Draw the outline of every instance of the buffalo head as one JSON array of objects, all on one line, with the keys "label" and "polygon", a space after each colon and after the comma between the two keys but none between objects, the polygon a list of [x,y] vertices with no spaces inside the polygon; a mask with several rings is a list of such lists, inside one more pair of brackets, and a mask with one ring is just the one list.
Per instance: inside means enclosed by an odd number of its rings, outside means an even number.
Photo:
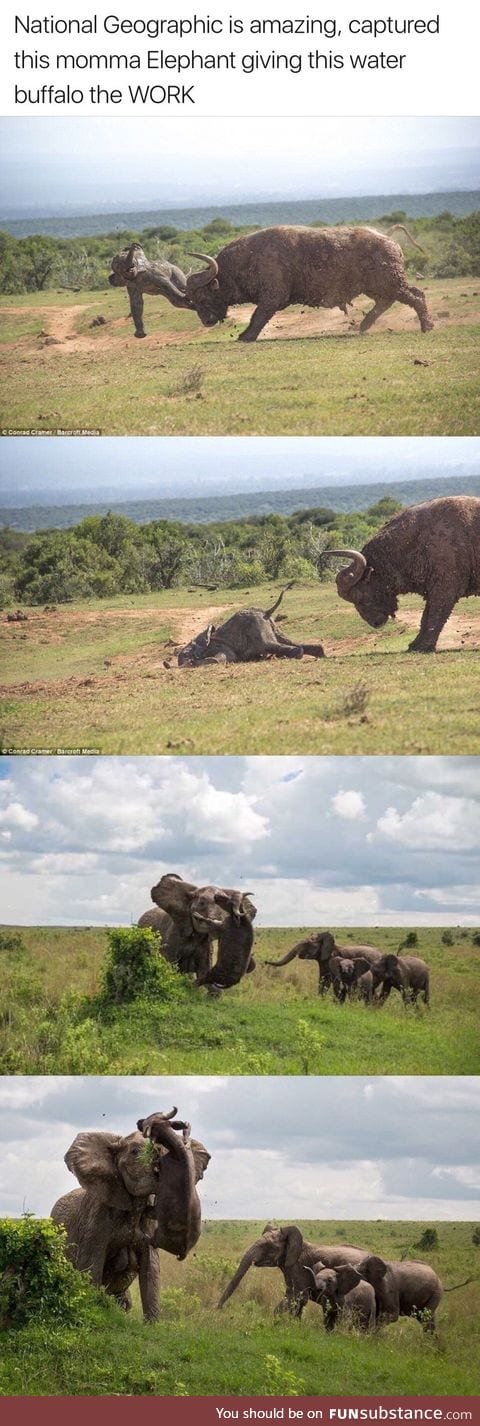
[{"label": "buffalo head", "polygon": [[207,265],[207,269],[201,272],[189,273],[186,280],[186,299],[196,311],[203,325],[207,327],[212,327],[226,318],[229,303],[221,293],[218,277],[218,265],[215,259],[207,255],[193,252],[191,255],[204,261]]},{"label": "buffalo head", "polygon": [[394,617],[398,606],[396,592],[385,582],[385,576],[378,574],[361,552],[349,549],[333,550],[324,550],[322,558],[327,560],[331,557],[348,556],[352,562],[340,570],[336,577],[337,590],[340,597],[354,604],[361,617],[374,628],[381,628],[390,617]]}]

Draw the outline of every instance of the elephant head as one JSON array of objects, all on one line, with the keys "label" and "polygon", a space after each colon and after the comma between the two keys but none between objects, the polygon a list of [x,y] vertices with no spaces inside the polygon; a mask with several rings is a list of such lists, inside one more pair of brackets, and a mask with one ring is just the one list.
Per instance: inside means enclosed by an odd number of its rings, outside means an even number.
[{"label": "elephant head", "polygon": [[283,1228],[276,1228],[269,1224],[265,1228],[260,1238],[255,1241],[243,1256],[237,1269],[219,1300],[218,1307],[222,1307],[234,1292],[250,1267],[275,1267],[287,1271],[293,1269],[298,1262],[304,1246],[304,1237],[296,1225],[289,1225]]},{"label": "elephant head", "polygon": [[[257,912],[249,893],[210,885],[202,887],[186,882],[177,874],[171,873],[163,876],[151,892],[152,900],[169,915],[181,939],[178,949],[177,961],[180,969],[195,969],[197,976],[197,984],[206,984],[214,993],[237,983],[246,972],[255,967],[251,953],[253,940],[252,924]],[[218,942],[217,966],[211,967],[211,947],[214,940]]]},{"label": "elephant head", "polygon": [[312,1268],[307,1267],[307,1271],[311,1274],[314,1282],[314,1298],[323,1308],[326,1320],[330,1319],[332,1325],[343,1305],[345,1296],[361,1282],[361,1275],[357,1268],[350,1264],[340,1265],[335,1268],[328,1268],[321,1262],[316,1262]]},{"label": "elephant head", "polygon": [[99,1203],[127,1212],[132,1210],[136,1202],[145,1201],[156,1191],[159,1167],[157,1154],[149,1156],[145,1153],[145,1144],[140,1133],[136,1132],[125,1137],[105,1132],[93,1131],[79,1133],[65,1155],[65,1162],[68,1168],[76,1177],[82,1188],[94,1194]]},{"label": "elephant head", "polygon": [[183,1260],[198,1240],[201,1229],[201,1207],[195,1184],[202,1178],[211,1156],[201,1143],[190,1139],[190,1124],[175,1119],[176,1107],[169,1114],[155,1113],[137,1122],[138,1132],[160,1153],[153,1211],[156,1222],[155,1230],[150,1240],[153,1247],[161,1248]]},{"label": "elephant head", "polygon": [[389,1264],[376,1255],[366,1255],[365,1258],[355,1264],[356,1270],[360,1277],[373,1287],[375,1294],[378,1314],[393,1321],[398,1319],[400,1309],[398,1288],[393,1270]]},{"label": "elephant head", "polygon": [[[280,959],[276,961],[268,960],[264,963],[274,967],[281,967],[287,965],[296,958],[303,960],[328,960],[331,953],[334,948],[334,940],[329,932],[315,934],[297,943]],[[331,945],[331,949],[326,949],[326,942]]]}]

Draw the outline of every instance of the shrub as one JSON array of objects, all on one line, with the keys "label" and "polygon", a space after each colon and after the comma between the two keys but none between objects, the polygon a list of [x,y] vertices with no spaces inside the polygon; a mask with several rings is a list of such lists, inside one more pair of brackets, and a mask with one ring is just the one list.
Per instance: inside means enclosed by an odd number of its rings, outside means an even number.
[{"label": "shrub", "polygon": [[174,997],[178,991],[179,981],[178,972],[160,953],[158,935],[148,927],[113,928],[108,934],[108,948],[106,960],[101,976],[100,1002],[108,1006],[116,1006],[130,1002],[142,996],[153,996],[157,999],[166,1000]]},{"label": "shrub", "polygon": [[399,949],[410,947],[414,947],[418,945],[418,933],[415,931],[409,931],[404,938]]},{"label": "shrub", "polygon": [[26,950],[25,945],[20,935],[16,932],[8,932],[4,931],[0,933],[0,951],[14,952],[20,955],[24,954]]},{"label": "shrub", "polygon": [[480,1246],[480,1224],[474,1228],[472,1235],[472,1241],[475,1246]]},{"label": "shrub", "polygon": [[480,948],[480,931],[479,931],[472,934],[472,944],[475,946],[479,946]]},{"label": "shrub", "polygon": [[81,1314],[85,1300],[92,1291],[90,1284],[65,1258],[64,1249],[65,1233],[52,1222],[39,1220],[27,1215],[19,1219],[0,1219],[0,1327],[25,1326],[29,1321],[44,1317],[52,1318],[61,1323],[73,1324]]},{"label": "shrub", "polygon": [[430,1251],[438,1248],[439,1244],[437,1229],[433,1228],[426,1228],[417,1243],[414,1244],[414,1250]]},{"label": "shrub", "polygon": [[449,946],[453,946],[455,943],[455,936],[452,930],[447,929],[442,933],[441,940],[442,944]]}]

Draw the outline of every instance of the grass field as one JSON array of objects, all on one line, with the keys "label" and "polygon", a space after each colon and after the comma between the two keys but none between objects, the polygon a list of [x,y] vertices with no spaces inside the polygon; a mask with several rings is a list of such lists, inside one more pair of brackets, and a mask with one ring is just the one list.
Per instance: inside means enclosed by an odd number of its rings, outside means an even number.
[{"label": "grass field", "polygon": [[[480,396],[477,379],[480,341],[480,289],[478,277],[428,280],[424,287],[436,327],[422,336],[414,313],[398,304],[378,322],[370,336],[358,337],[359,320],[372,303],[358,298],[346,318],[337,312],[290,309],[274,317],[257,345],[240,347],[234,340],[246,324],[251,309],[236,309],[222,327],[203,329],[195,314],[174,309],[161,299],[145,300],[147,339],[135,340],[123,291],[66,293],[49,291],[0,299],[2,326],[0,369],[4,366],[2,426],[6,429],[33,431],[87,430],[103,434],[180,435],[474,435],[479,428]],[[90,327],[98,315],[104,319],[102,326]]]},{"label": "grass field", "polygon": [[292,589],[285,600],[286,617],[279,627],[295,639],[322,640],[327,656],[324,660],[277,661],[193,670],[164,667],[164,659],[172,654],[172,643],[184,642],[211,621],[218,623],[234,609],[254,605],[265,609],[272,600],[273,585],[239,591],[220,589],[216,592],[179,590],[58,606],[55,614],[27,607],[28,621],[19,625],[0,618],[2,685],[1,737],[4,750],[86,748],[106,754],[157,754],[178,751],[188,754],[473,754],[480,751],[480,598],[460,602],[442,634],[438,652],[432,656],[405,653],[419,623],[422,601],[414,596],[403,597],[397,621],[377,632],[369,628],[352,608],[338,598],[334,584],[311,583]]},{"label": "grass field", "polygon": [[[222,1314],[214,1306],[244,1250],[262,1232],[263,1222],[205,1222],[200,1243],[184,1264],[162,1253],[163,1304],[160,1323],[144,1328],[137,1303],[128,1318],[114,1306],[94,1303],[81,1326],[59,1328],[43,1323],[2,1333],[1,1395],[321,1395],[325,1394],[420,1395],[475,1395],[479,1385],[479,1247],[472,1244],[472,1223],[437,1223],[438,1249],[419,1255],[438,1271],[446,1287],[474,1275],[474,1283],[444,1298],[438,1316],[438,1335],[429,1341],[414,1320],[401,1319],[368,1338],[344,1327],[326,1335],[319,1307],[308,1305],[301,1321],[272,1317],[273,1308],[283,1295],[283,1278],[278,1270],[252,1270]],[[311,1242],[352,1242],[392,1259],[413,1254],[427,1224],[400,1222],[307,1222],[298,1224]],[[265,1220],[268,1216],[268,1192],[266,1188]]]},{"label": "grass field", "polygon": [[[180,975],[174,1001],[137,1001],[117,1011],[111,1020],[102,1019],[90,1000],[99,989],[100,971],[107,946],[105,929],[21,927],[23,952],[0,950],[2,969],[2,1011],[0,1025],[0,1074],[247,1074],[272,1075],[407,1074],[459,1075],[480,1073],[478,1030],[480,948],[475,946],[469,930],[456,930],[454,946],[444,944],[440,928],[419,930],[417,952],[431,967],[431,1009],[405,1007],[395,991],[383,1007],[368,1007],[353,1001],[342,1006],[329,995],[320,999],[317,993],[318,975],[316,966],[297,961],[277,972],[262,963],[280,956],[305,933],[294,928],[264,929],[256,933],[257,970],[214,1001]],[[362,928],[337,931],[339,943],[365,941],[394,952],[405,938],[405,928]]]}]

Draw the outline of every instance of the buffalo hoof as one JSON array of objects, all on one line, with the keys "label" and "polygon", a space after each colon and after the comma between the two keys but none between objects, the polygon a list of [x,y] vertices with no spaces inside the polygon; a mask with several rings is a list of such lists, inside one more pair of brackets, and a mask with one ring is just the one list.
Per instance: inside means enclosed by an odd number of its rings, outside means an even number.
[{"label": "buffalo hoof", "polygon": [[238,338],[238,342],[246,343],[250,343],[255,341],[257,338],[249,333],[248,329],[241,333]]},{"label": "buffalo hoof", "polygon": [[428,319],[421,323],[421,329],[422,333],[429,331],[434,329],[434,324],[433,320]]},{"label": "buffalo hoof", "polygon": [[427,645],[414,639],[408,646],[408,651],[418,652],[426,654],[435,653],[436,649],[436,645]]},{"label": "buffalo hoof", "polygon": [[139,339],[145,338],[147,334],[146,333],[145,331],[136,331],[135,333],[135,337]]}]

